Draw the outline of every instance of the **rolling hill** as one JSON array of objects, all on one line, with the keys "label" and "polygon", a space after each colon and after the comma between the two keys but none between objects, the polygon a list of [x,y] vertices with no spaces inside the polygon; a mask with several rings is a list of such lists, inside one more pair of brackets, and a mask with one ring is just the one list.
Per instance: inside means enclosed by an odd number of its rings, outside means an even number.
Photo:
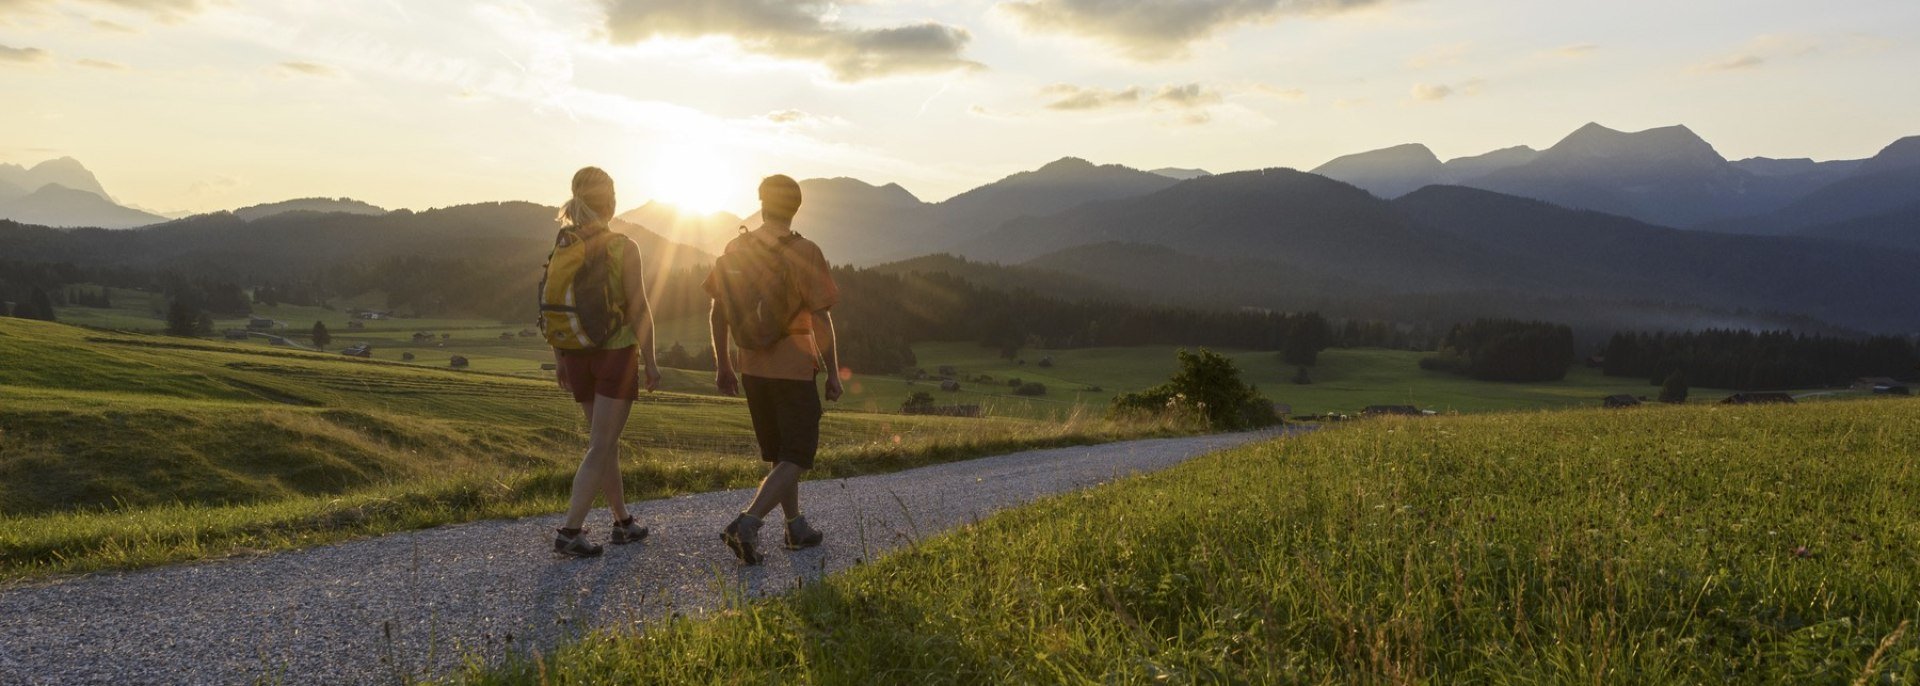
[{"label": "rolling hill", "polygon": [[293,212],[306,212],[322,214],[347,214],[373,216],[384,215],[388,210],[363,202],[347,198],[301,198],[272,203],[261,204],[233,210],[231,214],[243,220],[251,221]]},{"label": "rolling hill", "polygon": [[1499,248],[1520,259],[1570,277],[1554,285],[1564,293],[1678,300],[1714,306],[1786,310],[1866,330],[1902,331],[1920,324],[1920,253],[1896,252],[1809,239],[1741,236],[1671,229],[1595,212],[1565,209],[1547,203],[1474,189],[1435,186],[1411,194],[1393,203],[1411,220],[1424,229]]}]

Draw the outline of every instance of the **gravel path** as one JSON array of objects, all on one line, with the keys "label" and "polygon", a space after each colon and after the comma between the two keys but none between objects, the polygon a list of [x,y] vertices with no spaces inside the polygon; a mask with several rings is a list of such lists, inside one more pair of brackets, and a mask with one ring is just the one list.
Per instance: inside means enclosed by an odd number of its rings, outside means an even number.
[{"label": "gravel path", "polygon": [[[723,605],[729,596],[756,597],[778,593],[915,539],[968,523],[999,509],[1134,473],[1165,468],[1195,456],[1273,435],[1245,434],[1169,439],[1026,452],[866,477],[807,482],[802,489],[809,520],[829,535],[823,547],[791,554],[772,545],[761,568],[741,568],[716,538],[719,529],[747,500],[748,491],[706,493],[640,503],[632,510],[654,533],[642,544],[609,547],[606,556],[589,560],[555,560],[545,550],[560,516],[470,523],[265,556],[79,578],[0,591],[0,684],[153,683],[385,683],[443,676],[469,659],[497,660],[506,654],[547,646],[587,628],[640,624],[668,613],[696,613]],[[778,526],[771,522],[762,535],[763,545],[778,544]]]}]

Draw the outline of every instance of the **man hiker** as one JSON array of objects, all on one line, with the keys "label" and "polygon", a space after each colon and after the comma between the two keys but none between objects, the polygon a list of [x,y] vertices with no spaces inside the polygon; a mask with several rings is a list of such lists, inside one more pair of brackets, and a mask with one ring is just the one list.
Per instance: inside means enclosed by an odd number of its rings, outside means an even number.
[{"label": "man hiker", "polygon": [[842,394],[834,326],[829,310],[837,303],[838,291],[819,246],[792,231],[791,224],[803,201],[799,185],[787,175],[766,177],[759,189],[764,223],[758,230],[744,231],[727,246],[704,286],[713,300],[710,325],[717,366],[716,385],[720,393],[731,396],[744,392],[762,459],[773,465],[748,506],[724,530],[720,538],[745,565],[759,565],[758,537],[764,519],[777,505],[785,516],[785,547],[796,550],[820,545],[824,535],[810,527],[799,509],[798,486],[804,472],[812,468],[818,446],[822,404],[817,378],[826,371],[825,399],[836,402]]}]

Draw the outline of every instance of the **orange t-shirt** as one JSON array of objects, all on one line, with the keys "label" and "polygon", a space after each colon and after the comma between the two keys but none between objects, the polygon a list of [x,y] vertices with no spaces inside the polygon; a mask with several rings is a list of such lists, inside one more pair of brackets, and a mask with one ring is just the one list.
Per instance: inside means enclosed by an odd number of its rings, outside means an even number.
[{"label": "orange t-shirt", "polygon": [[[798,290],[802,307],[789,325],[789,336],[768,349],[759,351],[734,349],[735,368],[740,374],[762,378],[792,380],[811,380],[825,367],[812,328],[812,313],[827,311],[837,303],[839,295],[837,286],[832,279],[829,265],[818,245],[803,237],[792,241],[778,252],[786,260],[792,284]],[[764,227],[741,235],[729,243],[724,252],[731,253],[750,239],[773,243],[786,232]],[[705,289],[712,298],[721,297],[717,274],[710,273],[705,283]]]}]

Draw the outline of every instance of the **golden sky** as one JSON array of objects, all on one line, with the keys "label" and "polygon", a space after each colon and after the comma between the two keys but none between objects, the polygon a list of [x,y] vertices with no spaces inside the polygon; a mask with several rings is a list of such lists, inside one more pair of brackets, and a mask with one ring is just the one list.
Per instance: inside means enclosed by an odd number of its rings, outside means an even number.
[{"label": "golden sky", "polygon": [[748,211],[755,180],[772,172],[899,183],[929,201],[1068,155],[1144,168],[1174,166],[1223,171],[1276,166],[1311,168],[1337,155],[1416,141],[1447,158],[1521,144],[1543,147],[1590,120],[1627,130],[1686,123],[1729,156],[1859,158],[1920,129],[1920,4],[1909,0],[1710,0],[1565,3],[1515,0],[580,0],[0,0],[0,163],[26,164],[71,155],[92,168],[117,200],[156,211],[205,211],[305,196],[349,196],[389,207],[421,208],[490,200],[562,201],[572,169],[594,163],[614,173],[627,208],[654,197],[705,208]]}]

